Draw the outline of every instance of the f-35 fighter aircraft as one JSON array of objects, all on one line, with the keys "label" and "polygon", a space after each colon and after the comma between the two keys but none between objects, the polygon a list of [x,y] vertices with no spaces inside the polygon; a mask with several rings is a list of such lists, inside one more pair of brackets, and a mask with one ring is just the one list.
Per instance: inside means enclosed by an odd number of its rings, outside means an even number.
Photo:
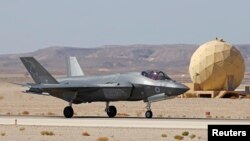
[{"label": "f-35 fighter aircraft", "polygon": [[53,96],[59,98],[68,102],[69,106],[65,107],[63,113],[66,118],[71,118],[74,113],[72,106],[72,104],[88,103],[95,102],[106,102],[106,106],[105,111],[109,117],[115,117],[117,112],[116,106],[110,106],[109,103],[115,101],[138,101],[142,100],[147,103],[145,117],[148,118],[152,118],[153,114],[151,110],[151,103],[175,97],[186,92],[189,88],[182,84],[173,80],[167,76],[164,72],[156,70],[150,70],[139,72],[133,72],[121,74],[116,74],[97,76],[85,76],[80,67],[75,57],[70,57],[68,63],[68,76],[64,78],[56,79],[37,61],[32,57],[20,57],[21,60],[35,82],[35,84],[25,84],[30,88],[25,92],[29,93],[40,94],[45,94]]}]

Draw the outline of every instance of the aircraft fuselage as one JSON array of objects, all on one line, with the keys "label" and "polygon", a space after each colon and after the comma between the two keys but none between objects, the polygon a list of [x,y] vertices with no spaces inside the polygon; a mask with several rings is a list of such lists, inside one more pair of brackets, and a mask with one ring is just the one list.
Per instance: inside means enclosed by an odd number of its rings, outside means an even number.
[{"label": "aircraft fuselage", "polygon": [[[57,92],[49,91],[50,95],[63,99],[67,101],[74,99],[73,103],[77,104],[82,103],[88,102],[105,101],[137,101],[141,100],[148,101],[148,98],[155,95],[164,94],[163,98],[167,99],[181,94],[187,90],[186,86],[175,81],[171,80],[153,80],[141,75],[141,72],[131,72],[133,73],[118,74],[98,76],[90,76],[74,77],[70,77],[58,79],[58,83],[66,85],[89,85],[93,84],[94,88],[90,87],[86,90],[86,89],[82,90],[80,89],[76,92],[67,91]],[[96,88],[96,84],[101,84],[100,88]]]}]

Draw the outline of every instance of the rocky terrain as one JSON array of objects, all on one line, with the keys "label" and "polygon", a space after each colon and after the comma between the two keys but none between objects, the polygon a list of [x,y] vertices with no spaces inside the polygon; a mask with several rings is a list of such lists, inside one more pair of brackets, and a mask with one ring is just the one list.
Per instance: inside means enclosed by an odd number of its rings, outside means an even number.
[{"label": "rocky terrain", "polygon": [[[51,47],[43,49],[28,53],[20,54],[16,54],[0,55],[0,74],[14,74],[18,73],[24,74],[26,71],[21,63],[18,58],[21,56],[33,56],[43,64],[48,70],[54,74],[65,74],[66,68],[66,58],[70,56],[76,56],[78,59],[86,74],[104,74],[117,72],[140,71],[146,69],[160,69],[170,74],[188,74],[188,67],[190,59],[193,53],[198,47],[197,45],[179,44],[173,45],[136,45],[124,46],[116,45],[104,46],[96,48],[84,48],[62,47]],[[243,55],[245,59],[246,65],[246,70],[249,71],[250,69],[250,50],[250,45],[236,45]]]}]

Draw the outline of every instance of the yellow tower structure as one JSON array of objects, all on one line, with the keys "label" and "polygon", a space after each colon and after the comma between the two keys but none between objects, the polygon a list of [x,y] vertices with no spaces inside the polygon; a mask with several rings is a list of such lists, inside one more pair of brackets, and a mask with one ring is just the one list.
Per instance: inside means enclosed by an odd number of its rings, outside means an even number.
[{"label": "yellow tower structure", "polygon": [[216,40],[208,42],[200,46],[194,53],[191,58],[189,69],[189,74],[190,72],[191,79],[195,85],[199,87],[199,90],[210,90],[214,91],[227,90],[233,90],[239,86],[244,76],[245,69],[245,65],[244,60],[240,52],[232,45],[226,42],[221,39],[216,39]]}]

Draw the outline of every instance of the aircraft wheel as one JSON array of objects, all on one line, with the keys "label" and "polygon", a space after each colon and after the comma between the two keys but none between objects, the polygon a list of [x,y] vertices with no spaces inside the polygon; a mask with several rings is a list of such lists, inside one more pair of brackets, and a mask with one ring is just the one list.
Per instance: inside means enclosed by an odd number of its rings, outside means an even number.
[{"label": "aircraft wheel", "polygon": [[71,118],[73,116],[74,112],[73,108],[70,106],[68,106],[64,108],[64,116],[67,118]]},{"label": "aircraft wheel", "polygon": [[107,110],[107,115],[110,117],[115,117],[117,112],[116,107],[114,106],[109,106]]},{"label": "aircraft wheel", "polygon": [[152,118],[153,116],[153,114],[151,110],[147,110],[149,111],[146,111],[145,116],[147,118]]}]

